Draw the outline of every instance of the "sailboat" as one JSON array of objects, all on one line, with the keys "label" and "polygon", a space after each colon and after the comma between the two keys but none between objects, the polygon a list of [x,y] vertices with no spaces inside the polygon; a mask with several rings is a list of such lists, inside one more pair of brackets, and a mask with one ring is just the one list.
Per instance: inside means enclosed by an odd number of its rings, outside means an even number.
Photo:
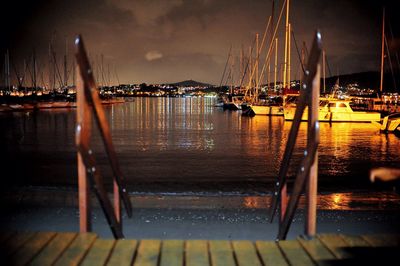
[{"label": "sailboat", "polygon": [[[282,116],[284,111],[282,103],[285,101],[285,96],[283,96],[283,101],[279,96],[280,101],[261,101],[258,97],[258,87],[262,78],[265,68],[266,64],[270,65],[270,61],[271,55],[273,48],[275,48],[275,62],[274,68],[275,72],[274,77],[274,88],[276,88],[277,65],[278,45],[278,40],[275,36],[284,10],[286,9],[285,36],[284,66],[283,83],[283,87],[285,92],[286,87],[290,85],[290,37],[291,27],[289,21],[289,1],[286,1],[286,5],[282,6],[279,17],[276,24],[275,29],[271,24],[271,39],[270,44],[262,70],[260,76],[256,75],[258,79],[256,86],[257,90],[255,95],[256,97],[250,105],[247,114],[252,116],[255,115]],[[261,48],[264,42],[262,42],[260,49],[257,49],[257,57],[256,68],[258,71],[258,60]],[[264,36],[263,41],[269,26],[268,22]],[[273,10],[272,12],[272,23],[273,25]]]}]

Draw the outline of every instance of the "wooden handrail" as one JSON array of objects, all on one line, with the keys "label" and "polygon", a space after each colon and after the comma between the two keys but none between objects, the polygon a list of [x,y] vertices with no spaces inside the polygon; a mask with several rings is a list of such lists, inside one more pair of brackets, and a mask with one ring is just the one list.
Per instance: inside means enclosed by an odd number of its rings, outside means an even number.
[{"label": "wooden handrail", "polygon": [[270,222],[272,222],[278,206],[278,201],[286,202],[286,179],[293,151],[296,141],[302,116],[307,106],[308,108],[308,125],[307,147],[304,153],[304,157],[299,168],[294,185],[294,188],[288,203],[281,206],[282,215],[279,224],[278,240],[285,239],[294,215],[301,194],[305,189],[306,184],[309,184],[307,191],[307,211],[306,234],[311,235],[315,234],[316,191],[317,165],[317,151],[319,140],[319,127],[318,116],[320,75],[319,70],[319,61],[322,49],[321,35],[317,30],[312,46],[306,70],[302,79],[299,99],[289,135],[274,192],[271,203],[270,212]]},{"label": "wooden handrail", "polygon": [[[80,221],[81,231],[89,231],[90,224],[88,188],[86,177],[86,173],[94,188],[95,193],[98,199],[115,238],[123,238],[121,222],[120,207],[119,199],[122,198],[128,217],[132,217],[132,209],[127,192],[124,178],[120,170],[114,147],[112,141],[110,130],[98,93],[98,88],[95,82],[92,69],[89,62],[82,38],[83,37],[79,36],[75,39],[75,54],[77,62],[77,114],[76,143],[78,151],[78,164],[79,192],[81,219]],[[114,176],[114,210],[109,198],[90,146],[92,116],[92,112],[102,137],[103,142]]]}]

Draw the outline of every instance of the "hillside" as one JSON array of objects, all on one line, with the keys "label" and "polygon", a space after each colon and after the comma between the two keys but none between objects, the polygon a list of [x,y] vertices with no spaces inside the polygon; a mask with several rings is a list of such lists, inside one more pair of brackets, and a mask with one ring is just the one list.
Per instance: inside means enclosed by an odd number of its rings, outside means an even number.
[{"label": "hillside", "polygon": [[213,87],[213,85],[199,82],[198,81],[190,80],[186,80],[179,82],[170,84],[170,85],[178,87]]},{"label": "hillside", "polygon": [[[335,83],[339,76],[339,86],[345,86],[351,84],[357,83],[360,88],[368,88],[376,90],[379,90],[380,80],[380,73],[372,71],[370,72],[365,72],[333,76],[326,79],[326,88],[331,88]],[[383,90],[386,91],[395,92],[395,88],[393,84],[393,78],[391,74],[385,74],[384,79]],[[396,84],[398,87],[400,84],[399,77],[397,77]],[[322,82],[321,85],[322,87]]]}]

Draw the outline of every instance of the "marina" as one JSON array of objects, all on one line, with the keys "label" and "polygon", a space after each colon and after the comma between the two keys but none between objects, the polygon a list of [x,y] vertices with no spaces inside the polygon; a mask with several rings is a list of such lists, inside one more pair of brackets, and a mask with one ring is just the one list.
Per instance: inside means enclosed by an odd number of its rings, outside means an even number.
[{"label": "marina", "polygon": [[[400,222],[400,123],[399,72],[399,28],[393,22],[395,8],[389,3],[366,3],[341,1],[322,4],[314,0],[306,4],[288,0],[266,0],[249,3],[222,1],[173,1],[129,2],[109,0],[96,3],[56,2],[46,1],[21,7],[21,21],[4,30],[6,41],[1,44],[0,54],[4,56],[0,80],[0,168],[3,176],[0,197],[0,258],[5,265],[294,265],[391,264],[399,249]],[[343,14],[341,21],[327,14]]]},{"label": "marina", "polygon": [[[174,191],[174,187],[182,191],[201,191],[195,184],[215,192],[219,190],[226,191],[232,189],[238,192],[251,190],[267,192],[273,183],[280,161],[273,159],[282,156],[282,147],[290,130],[292,122],[284,120],[283,116],[270,117],[264,116],[246,117],[237,112],[224,111],[214,106],[215,98],[137,98],[134,102],[111,105],[104,105],[106,114],[111,126],[114,142],[129,185],[133,190],[146,191]],[[76,109],[62,109],[52,110],[46,109],[39,112],[17,112],[1,117],[2,137],[2,145],[8,155],[2,159],[2,168],[10,177],[9,182],[17,184],[25,179],[26,185],[55,186],[67,187],[76,185],[76,179],[70,177],[76,175],[74,133]],[[369,188],[368,169],[359,165],[369,165],[373,167],[394,166],[400,158],[397,150],[400,140],[393,134],[389,135],[381,134],[379,128],[370,123],[321,123],[319,172],[320,176],[320,189],[324,191]],[[307,133],[306,124],[301,124],[299,134],[300,143],[295,152],[295,159],[299,161]],[[101,143],[93,142],[93,151],[101,155]],[[97,162],[106,169],[107,159],[101,156]],[[177,161],[180,165],[180,169],[171,168]],[[20,160],[24,161],[25,168],[18,167]],[[204,166],[196,167],[198,161],[204,162]],[[123,119],[128,113],[131,119]],[[163,186],[161,182],[166,182],[167,186]],[[137,140],[134,136],[141,136]]]}]

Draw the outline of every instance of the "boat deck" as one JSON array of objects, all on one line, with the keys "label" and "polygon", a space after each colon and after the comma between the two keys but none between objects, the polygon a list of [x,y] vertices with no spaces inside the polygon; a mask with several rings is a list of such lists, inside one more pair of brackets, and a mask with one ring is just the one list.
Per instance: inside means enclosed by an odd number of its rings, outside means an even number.
[{"label": "boat deck", "polygon": [[379,263],[383,265],[395,264],[400,250],[400,235],[367,235],[357,236],[334,234],[321,234],[310,240],[305,240],[300,237],[296,240],[290,240],[277,242],[265,241],[191,240],[161,240],[157,239],[149,240],[118,240],[98,238],[95,233],[37,232],[8,232],[0,234],[2,265],[117,265],[211,265],[215,266],[222,265],[226,266],[233,265],[327,265],[360,265],[359,263],[370,265]]}]

